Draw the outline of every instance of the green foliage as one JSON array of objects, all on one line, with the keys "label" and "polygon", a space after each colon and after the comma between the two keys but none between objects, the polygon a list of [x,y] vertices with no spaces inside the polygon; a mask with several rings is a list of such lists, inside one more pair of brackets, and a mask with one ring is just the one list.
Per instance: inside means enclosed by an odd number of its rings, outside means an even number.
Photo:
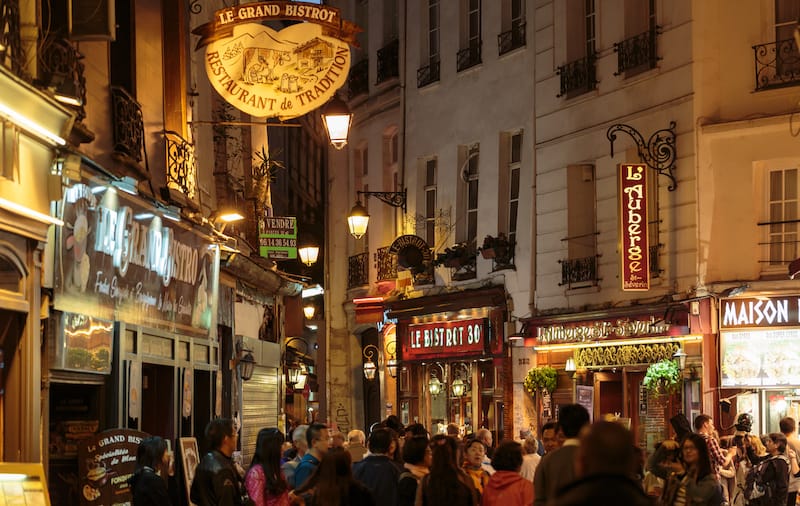
[{"label": "green foliage", "polygon": [[650,365],[647,370],[643,381],[643,385],[647,390],[656,394],[672,394],[678,391],[681,381],[681,375],[680,370],[676,362],[672,360],[662,360]]},{"label": "green foliage", "polygon": [[540,392],[543,390],[547,390],[550,394],[555,390],[557,383],[557,371],[553,367],[547,366],[540,367],[535,367],[530,369],[525,377],[524,384],[525,389],[532,395]]}]

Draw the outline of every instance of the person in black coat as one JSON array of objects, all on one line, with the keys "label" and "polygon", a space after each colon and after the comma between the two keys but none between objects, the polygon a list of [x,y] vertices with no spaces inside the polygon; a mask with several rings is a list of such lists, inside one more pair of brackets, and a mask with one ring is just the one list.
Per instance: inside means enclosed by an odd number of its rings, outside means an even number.
[{"label": "person in black coat", "polygon": [[171,506],[167,482],[170,460],[170,455],[167,451],[167,445],[165,440],[157,436],[151,436],[141,441],[137,451],[136,470],[130,480],[133,496],[133,506]]}]

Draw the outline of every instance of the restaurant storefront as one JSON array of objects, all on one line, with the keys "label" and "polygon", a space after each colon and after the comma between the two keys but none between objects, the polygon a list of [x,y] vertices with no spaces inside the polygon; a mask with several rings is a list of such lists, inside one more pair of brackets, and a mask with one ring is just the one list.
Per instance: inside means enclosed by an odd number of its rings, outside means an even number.
[{"label": "restaurant storefront", "polygon": [[51,481],[51,496],[73,495],[72,484],[77,482],[79,440],[107,429],[133,429],[172,440],[201,433],[210,418],[221,415],[220,350],[216,333],[219,265],[219,248],[212,238],[180,219],[177,213],[141,198],[92,171],[84,163],[79,181],[69,181],[56,213],[65,223],[54,239],[54,310],[47,321],[49,366],[49,408],[45,422]]},{"label": "restaurant storefront", "polygon": [[778,432],[780,419],[788,415],[800,421],[800,317],[800,294],[781,295],[748,293],[747,297],[724,298],[720,300],[719,314],[720,336],[721,397],[720,408],[722,425],[732,425],[740,413],[750,413],[754,419],[752,432],[758,434]]},{"label": "restaurant storefront", "polygon": [[503,324],[506,320],[506,295],[503,287],[482,289],[390,302],[388,317],[396,320],[396,335],[399,361],[397,377],[398,407],[395,411],[404,425],[420,422],[433,434],[444,433],[448,424],[458,425],[461,435],[472,433],[481,428],[488,428],[499,442],[510,428],[510,421],[504,415],[506,404],[510,403],[510,361],[507,356]]},{"label": "restaurant storefront", "polygon": [[[714,380],[703,375],[713,368],[715,354],[704,350],[704,335],[713,331],[708,315],[712,304],[706,299],[687,304],[676,304],[635,308],[533,318],[526,322],[527,333],[524,349],[515,354],[521,357],[532,349],[534,360],[529,362],[537,367],[549,366],[558,370],[557,388],[549,395],[539,396],[534,411],[537,419],[528,422],[529,428],[540,427],[545,422],[556,419],[559,406],[576,401],[585,406],[594,420],[609,418],[619,419],[628,425],[635,435],[639,445],[651,452],[655,444],[668,436],[669,418],[679,412],[685,413],[690,420],[703,411],[702,385],[712,384]],[[675,395],[655,395],[644,387],[643,380],[648,366],[662,360],[672,360],[681,363],[683,383]],[[517,373],[515,381],[523,380]]]}]

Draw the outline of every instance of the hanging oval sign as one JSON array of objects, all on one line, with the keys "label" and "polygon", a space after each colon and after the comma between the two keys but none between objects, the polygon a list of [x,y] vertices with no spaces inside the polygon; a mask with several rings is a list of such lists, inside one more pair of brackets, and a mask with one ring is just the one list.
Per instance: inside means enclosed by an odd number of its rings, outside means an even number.
[{"label": "hanging oval sign", "polygon": [[232,36],[210,42],[206,51],[206,69],[213,88],[227,101],[240,110],[255,117],[276,117],[287,119],[303,115],[324,105],[347,80],[351,57],[348,43],[323,34],[323,26],[312,23],[301,23],[289,26],[278,32],[260,24],[244,23],[233,27]]}]

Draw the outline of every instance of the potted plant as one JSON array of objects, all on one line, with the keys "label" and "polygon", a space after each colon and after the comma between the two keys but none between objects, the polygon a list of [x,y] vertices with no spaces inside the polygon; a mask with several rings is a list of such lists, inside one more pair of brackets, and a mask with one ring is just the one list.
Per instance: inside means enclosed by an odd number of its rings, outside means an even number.
[{"label": "potted plant", "polygon": [[457,243],[452,246],[445,249],[444,252],[438,254],[433,263],[436,266],[443,266],[457,269],[469,264],[474,264],[477,254],[473,244],[466,242]]},{"label": "potted plant", "polygon": [[555,368],[548,366],[543,366],[541,367],[534,367],[529,370],[524,380],[524,388],[532,395],[536,395],[546,390],[548,393],[552,393],[555,389],[557,384],[557,372]]},{"label": "potted plant", "polygon": [[504,257],[508,255],[508,250],[511,245],[505,234],[501,232],[495,237],[488,235],[484,238],[483,243],[479,249],[484,259],[492,259],[498,257]]},{"label": "potted plant", "polygon": [[665,395],[677,393],[681,383],[681,373],[676,361],[665,359],[650,365],[647,370],[643,381],[643,385],[647,391],[651,392],[657,395]]}]

